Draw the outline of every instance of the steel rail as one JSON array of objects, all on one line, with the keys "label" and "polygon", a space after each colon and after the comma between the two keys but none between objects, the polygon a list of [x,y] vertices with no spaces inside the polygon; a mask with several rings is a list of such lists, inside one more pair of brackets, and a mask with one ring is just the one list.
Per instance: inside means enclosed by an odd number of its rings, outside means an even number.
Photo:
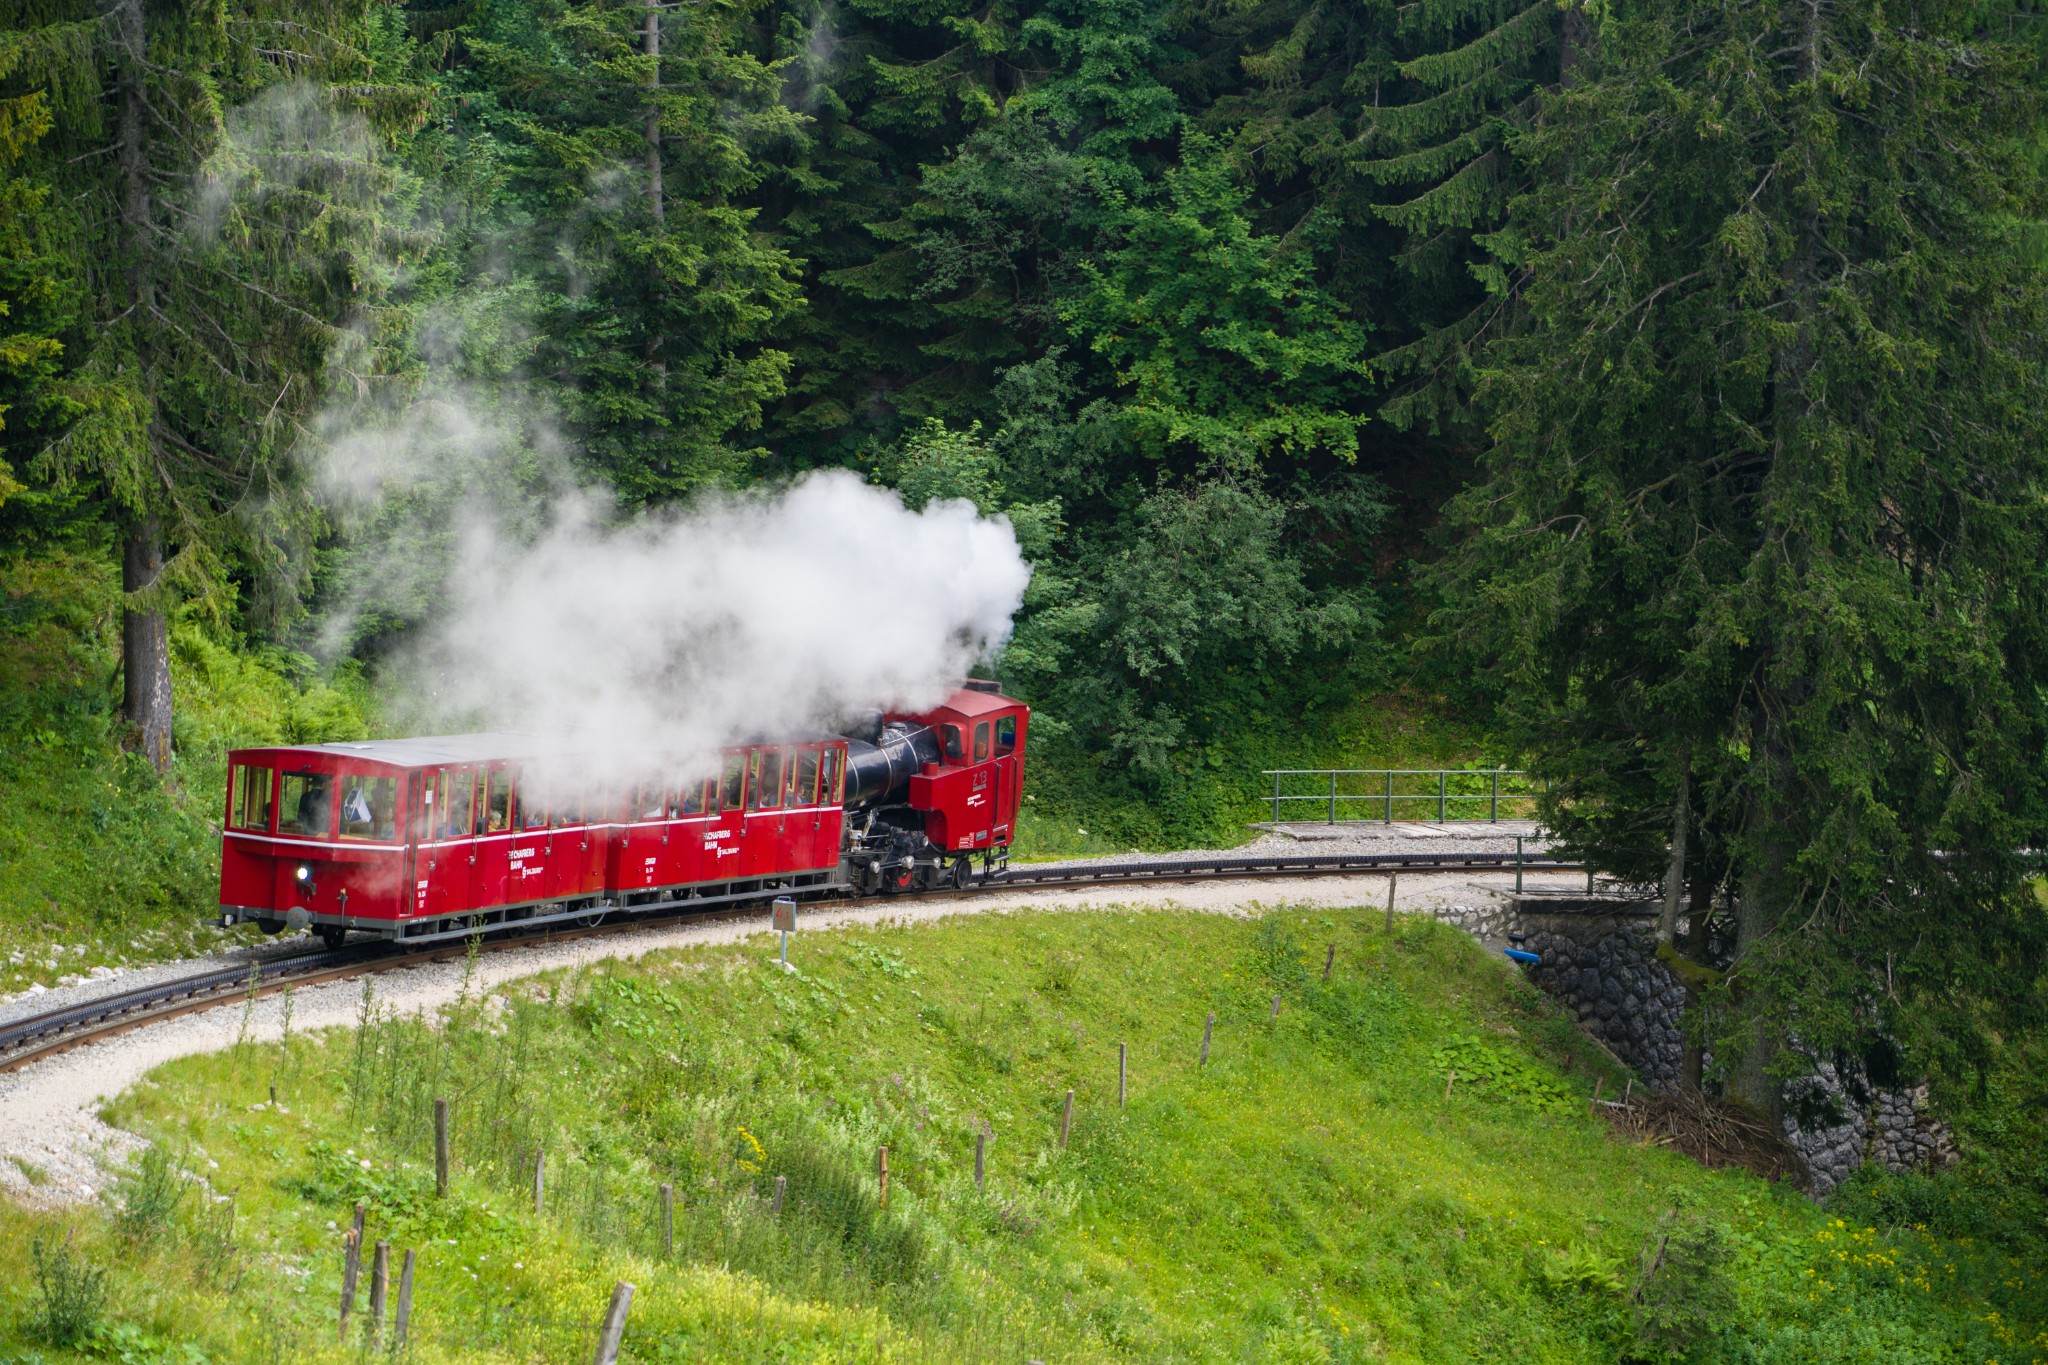
[{"label": "steel rail", "polygon": [[[217,968],[126,990],[0,1024],[0,1073],[12,1072],[54,1055],[154,1023],[284,991],[382,971],[459,958],[471,951],[471,939],[411,949],[384,941],[298,954],[234,968]],[[965,888],[939,888],[896,895],[814,901],[805,907],[814,911],[903,900],[966,899],[1004,891],[1237,879],[1307,878],[1351,874],[1582,870],[1584,865],[1525,854],[1390,854],[1216,857],[1012,868],[988,874]],[[521,932],[516,923],[474,939],[479,952],[566,942],[627,930],[759,918],[767,914],[765,904],[676,911],[689,902],[670,902],[659,907],[609,911],[602,923],[580,928],[542,927]]]}]

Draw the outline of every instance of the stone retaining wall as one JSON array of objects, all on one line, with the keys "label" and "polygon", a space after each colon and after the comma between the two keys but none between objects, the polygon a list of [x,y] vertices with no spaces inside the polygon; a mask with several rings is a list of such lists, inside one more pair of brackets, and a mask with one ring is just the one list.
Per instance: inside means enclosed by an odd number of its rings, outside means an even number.
[{"label": "stone retaining wall", "polygon": [[[1435,908],[1434,917],[1497,947],[1519,933],[1522,947],[1541,959],[1528,969],[1531,981],[1574,1011],[1582,1027],[1660,1092],[1678,1085],[1683,1054],[1684,985],[1655,957],[1655,905],[1606,897],[1543,896]],[[1853,1069],[1845,1076],[1833,1062],[1819,1061],[1811,1074],[1787,1084],[1784,1126],[1787,1139],[1809,1164],[1814,1195],[1823,1195],[1867,1161],[1894,1172],[1951,1165],[1958,1156],[1950,1133],[1927,1114],[1927,1086],[1879,1087]]]}]

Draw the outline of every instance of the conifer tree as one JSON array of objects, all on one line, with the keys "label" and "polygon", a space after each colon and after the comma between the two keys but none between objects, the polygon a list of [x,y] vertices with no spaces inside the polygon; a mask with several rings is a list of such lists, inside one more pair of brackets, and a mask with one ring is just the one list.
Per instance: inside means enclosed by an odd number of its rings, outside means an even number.
[{"label": "conifer tree", "polygon": [[794,116],[777,102],[777,74],[744,48],[746,7],[606,0],[588,5],[485,3],[434,16],[447,50],[445,66],[460,138],[500,148],[503,203],[475,206],[495,215],[504,232],[479,237],[469,269],[483,271],[504,256],[544,294],[533,370],[560,385],[560,402],[590,466],[631,504],[659,503],[742,471],[756,452],[748,435],[783,392],[789,355],[767,338],[799,305],[794,264],[785,252],[762,238],[743,199],[761,180],[749,147],[789,137]]},{"label": "conifer tree", "polygon": [[2048,929],[2020,856],[2048,833],[2048,524],[2039,511],[2048,463],[2035,423],[2044,403],[2048,291],[2021,238],[2042,210],[2037,74],[1997,24],[1979,31],[1970,5],[1662,0],[1604,30],[1598,76],[1549,98],[1517,147],[1533,175],[1497,245],[1523,307],[1516,331],[1490,354],[1479,397],[1493,418],[1484,481],[1452,509],[1470,536],[1440,576],[1445,635],[1504,681],[1506,717],[1523,750],[1558,782],[1550,814],[1592,855],[1648,881],[1662,854],[1668,890],[1725,874],[1736,947],[1714,1050],[1732,1091],[1769,1110],[1797,1056],[1863,1044],[1881,1030],[1949,1069],[1983,1054],[1986,1023],[2035,1009]]},{"label": "conifer tree", "polygon": [[54,486],[85,489],[116,523],[122,548],[124,713],[136,745],[159,770],[170,765],[172,710],[166,608],[181,597],[224,608],[236,576],[289,585],[293,550],[310,528],[291,457],[332,363],[356,341],[351,326],[379,284],[376,246],[387,179],[378,166],[377,128],[403,127],[424,111],[425,91],[381,82],[362,45],[370,16],[363,4],[277,4],[254,0],[203,8],[122,0],[106,9],[61,0],[8,13],[17,79],[47,93],[56,126],[37,154],[70,213],[86,299],[86,324],[66,356],[60,394],[73,419],[38,452],[30,470]]}]

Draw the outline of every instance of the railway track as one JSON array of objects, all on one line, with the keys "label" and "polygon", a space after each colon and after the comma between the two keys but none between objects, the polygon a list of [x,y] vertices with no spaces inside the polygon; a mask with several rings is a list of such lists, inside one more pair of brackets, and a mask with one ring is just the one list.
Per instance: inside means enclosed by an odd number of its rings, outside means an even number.
[{"label": "railway track", "polygon": [[[383,971],[460,958],[471,950],[468,940],[412,949],[378,941],[276,958],[250,967],[220,968],[163,981],[0,1024],[0,1073],[10,1072],[65,1051],[172,1018],[270,994]],[[944,888],[890,898],[921,901],[972,898],[1005,891],[1240,879],[1270,879],[1372,874],[1583,870],[1583,865],[1534,855],[1426,853],[1192,858],[1014,868],[987,875],[963,889]],[[767,895],[761,905],[690,910],[686,901],[612,912],[604,921],[584,929],[553,926],[521,932],[516,924],[479,937],[476,949],[488,952],[538,944],[567,942],[632,929],[762,918]],[[813,901],[805,908],[819,910],[885,902],[869,898]]]}]

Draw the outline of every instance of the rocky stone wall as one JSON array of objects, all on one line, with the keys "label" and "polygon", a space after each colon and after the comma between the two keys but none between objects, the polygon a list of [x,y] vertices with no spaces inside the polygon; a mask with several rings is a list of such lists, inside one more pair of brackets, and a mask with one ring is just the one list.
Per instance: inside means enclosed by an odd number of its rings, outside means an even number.
[{"label": "rocky stone wall", "polygon": [[[1655,955],[1655,905],[1604,897],[1545,897],[1437,907],[1435,917],[1496,947],[1519,935],[1519,947],[1540,957],[1528,970],[1531,981],[1573,1010],[1583,1028],[1659,1091],[1677,1086],[1682,1066],[1684,987]],[[1787,1084],[1784,1128],[1788,1140],[1809,1165],[1814,1193],[1822,1196],[1868,1160],[1895,1172],[1944,1166],[1957,1159],[1952,1136],[1927,1114],[1927,1088],[1874,1086],[1853,1066],[1846,1073],[1833,1062],[1817,1061],[1811,1074]]]},{"label": "rocky stone wall", "polygon": [[1682,1064],[1683,1036],[1679,1025],[1686,999],[1682,983],[1656,957],[1653,925],[1637,913],[1530,914],[1526,910],[1518,917],[1523,949],[1538,954],[1540,961],[1529,968],[1530,980],[1575,1012],[1581,1025],[1656,1090],[1675,1088]]}]

